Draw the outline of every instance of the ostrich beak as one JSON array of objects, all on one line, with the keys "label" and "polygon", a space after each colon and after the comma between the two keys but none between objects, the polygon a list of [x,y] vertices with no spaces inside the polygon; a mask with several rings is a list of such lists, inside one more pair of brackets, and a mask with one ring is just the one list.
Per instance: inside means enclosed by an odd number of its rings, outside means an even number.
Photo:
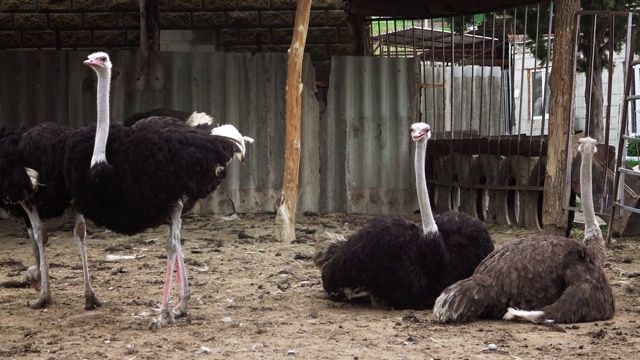
[{"label": "ostrich beak", "polygon": [[84,61],[83,64],[90,66],[98,66],[102,65],[102,61],[101,63],[98,59],[88,59]]},{"label": "ostrich beak", "polygon": [[411,134],[413,141],[418,141],[426,137],[427,137],[429,130],[424,131],[422,130],[413,130]]}]

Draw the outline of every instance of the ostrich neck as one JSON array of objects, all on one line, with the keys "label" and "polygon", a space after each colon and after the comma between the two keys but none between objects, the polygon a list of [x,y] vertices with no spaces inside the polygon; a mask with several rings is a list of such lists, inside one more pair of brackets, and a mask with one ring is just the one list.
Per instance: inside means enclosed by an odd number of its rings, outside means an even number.
[{"label": "ostrich neck", "polygon": [[98,76],[97,95],[97,116],[96,133],[93,153],[91,163],[92,168],[97,163],[102,162],[106,162],[106,148],[109,131],[110,116],[109,109],[110,77],[111,73],[109,69],[104,70],[106,71],[97,72]]},{"label": "ostrich neck", "polygon": [[583,151],[582,156],[581,173],[580,177],[581,185],[581,199],[584,217],[585,217],[585,225],[584,244],[600,264],[604,266],[604,246],[602,234],[599,226],[597,222],[594,207],[592,192],[592,169],[593,149],[590,148]]},{"label": "ostrich neck", "polygon": [[416,143],[415,162],[414,162],[416,178],[416,185],[421,217],[424,234],[439,232],[432,213],[427,188],[425,169],[426,155],[427,139],[422,139]]}]

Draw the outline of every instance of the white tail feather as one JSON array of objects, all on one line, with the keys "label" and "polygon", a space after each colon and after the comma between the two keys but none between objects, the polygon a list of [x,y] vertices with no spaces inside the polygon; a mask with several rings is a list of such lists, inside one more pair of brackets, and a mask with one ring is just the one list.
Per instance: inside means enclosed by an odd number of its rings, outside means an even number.
[{"label": "white tail feather", "polygon": [[503,320],[523,320],[532,322],[536,323],[540,322],[540,318],[545,315],[543,311],[531,311],[521,310],[511,307],[510,306],[507,312],[503,317]]},{"label": "white tail feather", "polygon": [[239,152],[235,154],[241,161],[244,160],[245,155],[246,151],[246,143],[253,143],[254,139],[250,137],[242,135],[234,126],[230,124],[219,126],[212,129],[211,135],[215,135],[229,138],[235,142]]},{"label": "white tail feather", "polygon": [[25,170],[27,174],[27,175],[30,179],[33,189],[35,189],[40,185],[41,185],[38,181],[38,176],[39,176],[38,172],[34,169],[26,167],[25,166]]},{"label": "white tail feather", "polygon": [[214,121],[213,117],[203,112],[193,112],[191,116],[187,119],[186,124],[193,127],[200,125],[211,125],[215,122]]}]

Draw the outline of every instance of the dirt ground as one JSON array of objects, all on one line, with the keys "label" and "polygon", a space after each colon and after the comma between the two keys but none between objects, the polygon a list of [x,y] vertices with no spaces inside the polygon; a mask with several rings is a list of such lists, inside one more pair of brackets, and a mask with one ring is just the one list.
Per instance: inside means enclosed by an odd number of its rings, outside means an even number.
[{"label": "dirt ground", "polygon": [[[311,259],[315,243],[328,231],[348,235],[363,225],[371,217],[337,214],[298,217],[297,239],[293,244],[275,241],[275,214],[242,214],[233,221],[218,215],[185,217],[183,223],[184,250],[192,292],[188,317],[179,319],[174,325],[157,330],[147,328],[158,312],[166,266],[164,243],[169,230],[165,227],[131,237],[120,236],[89,224],[89,260],[94,286],[103,306],[91,311],[84,310],[82,271],[77,249],[72,236],[72,220],[64,219],[46,222],[51,234],[47,254],[50,262],[54,303],[45,309],[31,310],[25,304],[37,295],[34,289],[0,287],[0,308],[3,314],[0,329],[0,359],[198,359],[296,358],[309,359],[470,359],[479,358],[504,359],[583,358],[588,359],[635,358],[640,350],[640,248],[638,239],[618,239],[607,254],[607,272],[616,294],[617,314],[612,321],[571,325],[549,326],[498,321],[480,321],[463,325],[440,324],[435,322],[430,311],[400,311],[373,309],[366,306],[334,302],[324,299],[319,273]],[[16,220],[0,220],[0,283],[22,281],[26,267],[33,263],[31,245],[21,222]],[[491,231],[497,245],[527,232],[511,228],[493,227]],[[131,259],[108,261],[107,255],[136,255]],[[489,344],[497,344],[497,350],[486,350]]]}]

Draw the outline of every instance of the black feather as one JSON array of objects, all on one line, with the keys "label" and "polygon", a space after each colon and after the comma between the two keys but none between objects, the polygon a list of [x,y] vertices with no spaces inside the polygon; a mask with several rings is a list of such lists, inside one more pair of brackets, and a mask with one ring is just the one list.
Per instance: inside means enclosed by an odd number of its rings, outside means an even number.
[{"label": "black feather", "polygon": [[[237,150],[236,144],[224,137],[212,136],[206,131],[193,128],[172,118],[152,117],[129,128],[116,123],[110,126],[106,152],[107,162],[90,168],[96,128],[94,126],[81,129],[73,133],[68,142],[65,160],[65,173],[68,186],[74,199],[74,204],[82,214],[99,225],[124,234],[133,234],[167,223],[176,203],[183,198],[190,200],[186,206],[192,206],[198,200],[210,195],[223,180],[226,174],[225,168]],[[223,170],[216,173],[217,167]]]}]

